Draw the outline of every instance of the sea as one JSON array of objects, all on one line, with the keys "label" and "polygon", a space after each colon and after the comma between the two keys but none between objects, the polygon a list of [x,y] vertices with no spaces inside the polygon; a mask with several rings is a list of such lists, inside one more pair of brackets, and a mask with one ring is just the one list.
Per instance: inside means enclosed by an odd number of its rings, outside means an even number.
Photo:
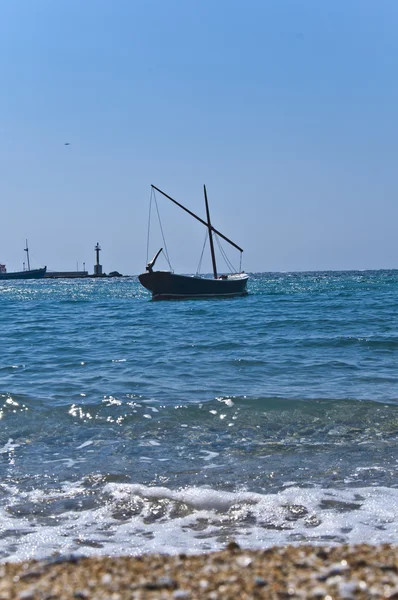
[{"label": "sea", "polygon": [[0,558],[1,562],[75,555],[136,555],[144,553],[201,553],[220,549],[233,540],[243,548],[254,549],[293,544],[398,543],[398,270],[251,274],[246,298],[154,302],[135,276],[115,279],[0,281]]}]

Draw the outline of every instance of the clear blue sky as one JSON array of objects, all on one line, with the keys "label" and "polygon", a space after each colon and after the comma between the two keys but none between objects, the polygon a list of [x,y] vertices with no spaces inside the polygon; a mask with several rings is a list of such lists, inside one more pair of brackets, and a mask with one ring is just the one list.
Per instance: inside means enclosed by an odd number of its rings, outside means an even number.
[{"label": "clear blue sky", "polygon": [[[72,269],[85,261],[92,271],[95,242],[101,242],[103,268],[135,275],[144,269],[146,257],[146,231],[151,182],[204,217],[202,183],[207,185],[213,224],[245,249],[243,267],[248,271],[398,268],[398,179],[398,1],[390,0],[3,0],[0,6],[0,182],[1,216],[0,258],[11,270],[22,267],[25,238],[29,239],[32,266],[46,265],[51,269]],[[177,272],[195,272],[204,238],[204,228],[160,196],[158,200],[173,266]],[[163,244],[156,236],[151,243],[151,254]]]}]

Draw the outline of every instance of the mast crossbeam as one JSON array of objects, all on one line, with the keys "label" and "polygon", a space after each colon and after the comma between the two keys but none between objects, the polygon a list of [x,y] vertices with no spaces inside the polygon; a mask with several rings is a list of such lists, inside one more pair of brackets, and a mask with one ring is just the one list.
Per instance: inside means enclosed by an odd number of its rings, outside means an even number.
[{"label": "mast crossbeam", "polygon": [[[209,226],[207,222],[178,202],[161,190],[152,184],[151,187],[163,195],[185,211],[196,219],[208,228]],[[211,225],[211,230],[231,245],[237,249],[241,252],[243,252],[243,249],[216,229],[215,227]]]}]

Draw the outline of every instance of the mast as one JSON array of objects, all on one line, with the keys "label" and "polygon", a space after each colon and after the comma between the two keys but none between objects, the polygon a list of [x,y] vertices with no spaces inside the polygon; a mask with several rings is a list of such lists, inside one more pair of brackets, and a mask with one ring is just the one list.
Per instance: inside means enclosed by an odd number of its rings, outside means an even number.
[{"label": "mast", "polygon": [[26,248],[24,250],[27,254],[28,271],[30,271],[30,264],[29,255],[28,242],[26,238]]},{"label": "mast", "polygon": [[[207,227],[209,227],[209,224],[194,213],[175,200],[164,192],[152,184],[151,187],[163,195],[185,211]],[[241,252],[243,252],[243,249],[216,229],[210,224],[210,231],[212,231],[218,235],[230,244]]]},{"label": "mast", "polygon": [[212,228],[210,218],[207,196],[206,186],[204,184],[204,193],[206,209],[207,221],[208,222],[209,238],[210,246],[213,269],[214,280],[215,279],[217,279],[217,271],[213,239],[212,232]]}]

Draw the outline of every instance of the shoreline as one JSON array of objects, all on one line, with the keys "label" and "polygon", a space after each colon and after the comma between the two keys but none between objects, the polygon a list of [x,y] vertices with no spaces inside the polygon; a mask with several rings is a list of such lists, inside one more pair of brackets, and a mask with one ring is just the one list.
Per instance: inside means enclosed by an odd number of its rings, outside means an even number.
[{"label": "shoreline", "polygon": [[85,599],[94,600],[185,599],[243,599],[322,598],[326,600],[345,599],[398,598],[398,546],[387,544],[375,546],[366,544],[331,546],[296,546],[274,547],[264,550],[244,550],[232,541],[224,550],[207,554],[191,555],[148,554],[136,557],[89,557],[63,556],[40,560],[0,564],[0,600],[44,600]]}]

